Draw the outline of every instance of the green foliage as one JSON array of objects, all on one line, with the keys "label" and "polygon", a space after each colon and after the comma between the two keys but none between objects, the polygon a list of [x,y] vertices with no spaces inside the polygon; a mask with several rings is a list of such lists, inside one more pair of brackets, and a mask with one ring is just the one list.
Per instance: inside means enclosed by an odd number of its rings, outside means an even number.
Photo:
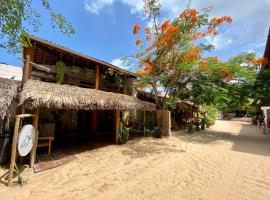
[{"label": "green foliage", "polygon": [[[0,48],[5,48],[9,53],[14,54],[20,52],[21,47],[25,47],[29,45],[29,34],[30,30],[26,27],[30,27],[34,32],[38,31],[41,25],[40,17],[41,17],[40,11],[33,9],[33,0],[1,0],[0,7]],[[74,29],[71,24],[67,21],[61,13],[55,13],[50,5],[49,0],[40,0],[43,7],[46,11],[48,11],[51,18],[51,22],[52,28],[58,27],[61,32],[69,36],[75,33]]]},{"label": "green foliage", "polygon": [[248,108],[248,115],[251,116],[255,116],[259,114],[261,114],[261,112],[262,112],[260,107],[258,106],[252,106]]},{"label": "green foliage", "polygon": [[88,77],[89,78],[93,76],[94,72],[94,70],[89,68],[85,68],[86,73]]},{"label": "green foliage", "polygon": [[69,67],[71,72],[77,74],[81,71],[81,68],[74,66],[70,66],[72,67]]},{"label": "green foliage", "polygon": [[155,112],[147,112],[145,123],[145,127],[146,131],[153,131],[156,125],[156,117]]},{"label": "green foliage", "polygon": [[215,118],[210,116],[207,116],[206,119],[206,126],[209,127],[215,124]]},{"label": "green foliage", "polygon": [[186,127],[189,133],[193,133],[194,129],[194,126],[192,122],[188,122],[186,125]]},{"label": "green foliage", "polygon": [[[220,64],[212,63],[210,62],[208,66],[210,73],[201,71],[198,71],[197,78],[192,84],[190,88],[190,92],[192,97],[194,97],[194,103],[201,105],[212,105],[221,112],[224,113],[239,111],[245,111],[247,106],[250,104],[251,100],[252,87],[256,78],[257,73],[252,63],[252,59],[254,58],[254,54],[244,53],[243,54],[233,57],[228,61]],[[225,67],[232,76],[232,80],[227,81],[221,76],[223,68]]]},{"label": "green foliage", "polygon": [[254,83],[252,87],[252,91],[251,96],[256,104],[268,104],[270,103],[269,99],[270,95],[270,70],[268,69],[262,69],[258,74]]},{"label": "green foliage", "polygon": [[25,165],[19,166],[15,163],[14,167],[14,171],[16,174],[18,178],[18,182],[21,186],[22,187],[26,182],[27,184],[27,182],[23,180],[22,174],[23,170],[28,166]]},{"label": "green foliage", "polygon": [[115,81],[116,85],[119,87],[123,87],[127,86],[127,82],[125,76],[125,75],[126,74],[117,72],[112,68],[108,68],[106,72],[105,73],[106,76],[110,78],[114,81]]},{"label": "green foliage", "polygon": [[56,64],[56,82],[59,84],[63,84],[64,82],[65,69],[65,65],[62,61],[58,61]]},{"label": "green foliage", "polygon": [[195,127],[195,131],[200,131],[200,119],[198,118],[196,118],[194,122]]},{"label": "green foliage", "polygon": [[126,144],[128,140],[129,136],[129,131],[127,127],[122,123],[121,122],[121,126],[119,136],[120,144]]}]

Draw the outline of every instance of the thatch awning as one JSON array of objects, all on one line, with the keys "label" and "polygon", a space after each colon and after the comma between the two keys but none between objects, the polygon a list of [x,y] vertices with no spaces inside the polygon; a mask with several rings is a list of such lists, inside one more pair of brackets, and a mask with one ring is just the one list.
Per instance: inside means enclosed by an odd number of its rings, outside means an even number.
[{"label": "thatch awning", "polygon": [[93,109],[102,110],[155,110],[155,105],[151,103],[140,100],[135,97],[122,94],[115,93],[92,89],[78,87],[78,86],[65,85],[61,85],[53,83],[44,82],[36,80],[28,80],[25,84],[21,93],[20,101],[20,105],[25,104],[26,107],[30,109],[41,107],[60,109],[88,110],[95,110]]},{"label": "thatch awning", "polygon": [[3,78],[0,77],[0,119],[4,119],[10,111],[10,108],[16,97],[18,93],[18,88],[19,82],[17,81],[12,80]]}]

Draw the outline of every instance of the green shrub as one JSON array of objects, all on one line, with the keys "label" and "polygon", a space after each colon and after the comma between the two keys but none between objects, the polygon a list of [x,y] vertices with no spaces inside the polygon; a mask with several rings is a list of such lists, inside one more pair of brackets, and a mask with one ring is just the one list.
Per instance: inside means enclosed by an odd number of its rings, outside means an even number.
[{"label": "green shrub", "polygon": [[186,127],[189,133],[193,133],[194,129],[194,126],[192,122],[188,122],[186,125]]},{"label": "green shrub", "polygon": [[120,133],[119,134],[119,138],[120,144],[126,144],[128,140],[129,136],[129,131],[127,127],[126,127],[122,124],[121,123]]},{"label": "green shrub", "polygon": [[201,130],[205,130],[205,127],[207,123],[207,119],[204,115],[204,117],[202,117],[200,122],[201,126]]},{"label": "green shrub", "polygon": [[155,112],[148,112],[147,115],[145,123],[145,130],[149,132],[152,132],[154,129],[156,125],[155,114]]},{"label": "green shrub", "polygon": [[215,124],[215,118],[213,117],[207,116],[206,119],[206,126],[209,127]]},{"label": "green shrub", "polygon": [[64,82],[65,66],[65,65],[62,61],[58,61],[56,64],[56,82],[59,84],[63,84]]}]

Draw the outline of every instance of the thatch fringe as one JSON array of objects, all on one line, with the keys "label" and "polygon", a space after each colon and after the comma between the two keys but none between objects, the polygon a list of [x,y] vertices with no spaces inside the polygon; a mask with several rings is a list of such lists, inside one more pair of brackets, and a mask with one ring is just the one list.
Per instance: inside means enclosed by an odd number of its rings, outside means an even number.
[{"label": "thatch fringe", "polygon": [[140,100],[135,97],[131,96],[98,90],[92,89],[83,88],[75,86],[54,84],[54,83],[43,82],[36,80],[28,80],[25,84],[21,93],[20,100],[20,105],[24,104],[27,108],[31,109],[39,107],[43,107],[59,109],[87,110],[149,110],[155,110],[155,105],[151,103]]},{"label": "thatch fringe", "polygon": [[0,119],[4,119],[11,111],[11,106],[14,102],[17,96],[18,92],[18,86],[20,85],[18,81],[2,78],[0,76]]}]

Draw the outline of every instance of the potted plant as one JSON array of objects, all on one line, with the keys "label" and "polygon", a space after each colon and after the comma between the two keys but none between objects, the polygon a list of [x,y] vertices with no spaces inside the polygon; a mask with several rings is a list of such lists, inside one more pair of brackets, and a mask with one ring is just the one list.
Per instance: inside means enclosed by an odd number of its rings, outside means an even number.
[{"label": "potted plant", "polygon": [[186,127],[188,131],[188,133],[193,133],[194,130],[194,126],[192,122],[188,122],[186,126]]},{"label": "potted plant", "polygon": [[201,118],[201,130],[205,130],[205,128],[207,121],[206,117],[202,117],[204,118]]},{"label": "potted plant", "polygon": [[128,140],[129,136],[129,131],[127,127],[122,123],[121,126],[120,130],[119,137],[120,144],[126,144]]},{"label": "potted plant", "polygon": [[196,118],[194,122],[195,127],[195,131],[200,131],[200,122],[199,118]]}]

